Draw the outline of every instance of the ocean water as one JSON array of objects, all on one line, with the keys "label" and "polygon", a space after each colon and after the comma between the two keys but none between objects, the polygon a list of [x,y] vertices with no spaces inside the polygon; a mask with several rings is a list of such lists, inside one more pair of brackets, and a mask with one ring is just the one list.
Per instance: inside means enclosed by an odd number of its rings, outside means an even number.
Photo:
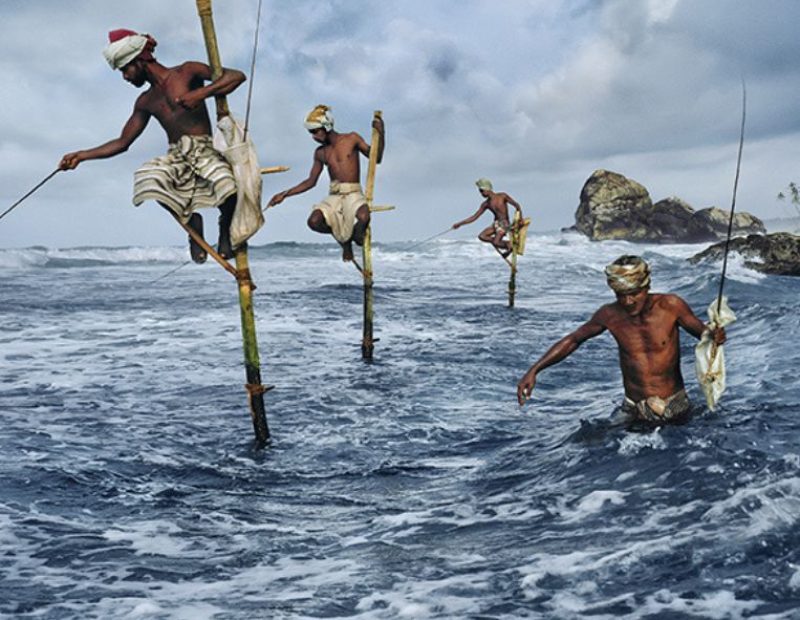
[{"label": "ocean water", "polygon": [[[245,396],[236,288],[230,276],[213,264],[188,267],[157,280],[187,258],[185,247],[0,250],[0,616],[12,618],[175,618],[188,620],[258,618],[504,618],[800,618],[800,350],[798,346],[800,279],[761,276],[732,261],[725,290],[740,320],[728,328],[728,389],[716,413],[701,408],[690,424],[631,434],[609,423],[622,394],[615,343],[607,333],[586,343],[570,358],[542,373],[531,403],[521,410],[515,402],[516,382],[538,356],[612,298],[601,273],[604,265],[623,253],[640,253],[653,264],[653,290],[679,293],[703,317],[718,288],[720,264],[691,266],[684,260],[703,247],[591,243],[574,234],[532,234],[518,274],[517,306],[506,307],[507,266],[478,241],[438,240],[409,251],[410,243],[378,244],[374,252],[377,349],[372,364],[360,360],[362,288],[357,271],[341,262],[335,244],[274,244],[250,249],[263,380],[276,387],[265,396],[272,444],[255,450]],[[695,403],[702,401],[693,372],[693,338],[682,335],[684,377]]]}]

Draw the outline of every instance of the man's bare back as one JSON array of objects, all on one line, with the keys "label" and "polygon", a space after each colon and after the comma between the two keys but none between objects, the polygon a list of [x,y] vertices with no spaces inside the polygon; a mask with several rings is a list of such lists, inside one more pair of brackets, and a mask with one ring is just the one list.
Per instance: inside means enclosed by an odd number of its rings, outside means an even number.
[{"label": "man's bare back", "polygon": [[508,194],[501,192],[496,192],[488,198],[482,204],[482,208],[491,212],[494,216],[495,222],[506,223],[510,222],[509,215],[508,204],[513,201]]}]

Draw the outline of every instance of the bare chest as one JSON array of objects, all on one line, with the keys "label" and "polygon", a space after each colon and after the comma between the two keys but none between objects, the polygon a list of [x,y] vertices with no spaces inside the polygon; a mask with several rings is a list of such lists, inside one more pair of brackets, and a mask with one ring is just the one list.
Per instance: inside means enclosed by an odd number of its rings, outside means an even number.
[{"label": "bare chest", "polygon": [[623,350],[631,354],[640,353],[654,354],[675,349],[678,337],[678,327],[673,318],[665,313],[656,313],[646,317],[636,317],[620,316],[609,322],[608,328]]}]

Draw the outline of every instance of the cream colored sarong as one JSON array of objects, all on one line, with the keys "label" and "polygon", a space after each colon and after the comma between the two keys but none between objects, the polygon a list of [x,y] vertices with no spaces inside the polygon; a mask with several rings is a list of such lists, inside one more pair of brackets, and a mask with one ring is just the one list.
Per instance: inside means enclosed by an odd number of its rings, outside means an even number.
[{"label": "cream colored sarong", "polygon": [[177,143],[170,144],[167,154],[153,159],[141,166],[134,174],[134,188],[133,203],[138,206],[147,199],[153,199],[167,206],[185,223],[196,209],[220,206],[229,196],[237,193],[236,181],[230,165],[225,159],[213,146],[211,136],[197,136],[183,135]]},{"label": "cream colored sarong", "polygon": [[327,224],[331,228],[333,237],[339,242],[344,243],[351,240],[355,223],[355,218],[358,208],[367,203],[359,183],[341,183],[333,180],[330,185],[330,193],[328,197],[313,207],[312,211],[317,209],[321,211]]},{"label": "cream colored sarong", "polygon": [[635,418],[658,423],[680,420],[691,411],[691,404],[685,389],[682,389],[665,399],[655,396],[636,402],[625,396],[622,408],[623,412]]}]

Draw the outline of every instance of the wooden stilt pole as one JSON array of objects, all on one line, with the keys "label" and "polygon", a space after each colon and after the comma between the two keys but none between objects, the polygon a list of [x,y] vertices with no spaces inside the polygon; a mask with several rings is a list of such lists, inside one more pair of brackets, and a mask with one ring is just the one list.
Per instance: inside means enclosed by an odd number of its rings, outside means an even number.
[{"label": "wooden stilt pole", "polygon": [[[363,246],[363,266],[362,271],[364,282],[363,322],[362,353],[362,359],[371,360],[373,356],[374,345],[373,330],[374,305],[373,290],[373,278],[371,244],[371,222],[366,229]],[[368,207],[372,210],[374,194],[374,187],[380,139],[380,134],[377,129],[373,128],[372,133],[365,196],[367,200]],[[374,120],[380,120],[382,112],[378,110],[374,112]]]},{"label": "wooden stilt pole", "polygon": [[519,227],[520,223],[519,212],[516,212],[511,232],[510,233],[510,240],[512,251],[510,269],[511,270],[508,291],[508,307],[513,308],[515,304],[516,284],[517,262],[517,255]]},{"label": "wooden stilt pole", "polygon": [[512,250],[512,255],[509,285],[508,290],[508,307],[513,308],[515,304],[516,284],[516,275],[517,269],[516,265],[517,261],[517,256],[516,251]]},{"label": "wooden stilt pole", "polygon": [[[244,243],[235,250],[236,278],[238,283],[241,314],[241,324],[248,397],[256,440],[260,446],[266,444],[270,437],[265,412],[263,395],[268,389],[261,384],[260,363],[252,299],[252,292],[255,287],[250,276],[247,248],[248,244]],[[195,0],[202,27],[210,65],[212,69],[212,79],[218,78],[222,73],[222,68],[212,15],[211,0]],[[217,118],[230,115],[226,97],[216,96]]]}]

